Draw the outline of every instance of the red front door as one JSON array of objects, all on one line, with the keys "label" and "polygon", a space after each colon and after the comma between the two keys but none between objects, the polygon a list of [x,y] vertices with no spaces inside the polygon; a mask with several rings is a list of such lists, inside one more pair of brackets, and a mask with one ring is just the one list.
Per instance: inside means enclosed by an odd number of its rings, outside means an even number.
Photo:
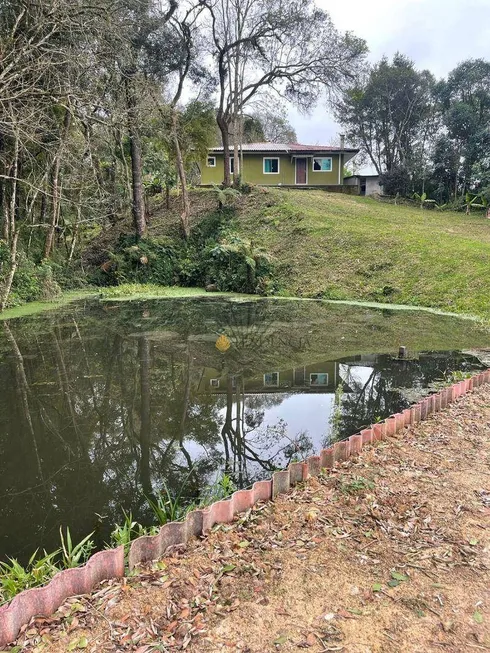
[{"label": "red front door", "polygon": [[307,182],[307,158],[296,158],[296,184],[301,184],[305,185]]}]

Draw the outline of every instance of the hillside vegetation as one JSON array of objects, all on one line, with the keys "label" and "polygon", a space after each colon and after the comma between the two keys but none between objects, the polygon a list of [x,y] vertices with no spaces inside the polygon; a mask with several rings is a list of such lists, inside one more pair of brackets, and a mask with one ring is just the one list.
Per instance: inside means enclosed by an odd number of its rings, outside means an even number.
[{"label": "hillside vegetation", "polygon": [[[258,189],[248,196],[242,196],[235,201],[235,215],[231,219],[234,231],[270,253],[279,294],[293,296],[417,305],[489,317],[490,259],[490,221],[478,214],[433,211],[384,203],[373,199],[349,196],[318,191]],[[197,211],[196,222],[216,205],[214,193],[199,191],[193,198]],[[174,231],[163,211],[154,217],[150,234],[155,235]]]}]

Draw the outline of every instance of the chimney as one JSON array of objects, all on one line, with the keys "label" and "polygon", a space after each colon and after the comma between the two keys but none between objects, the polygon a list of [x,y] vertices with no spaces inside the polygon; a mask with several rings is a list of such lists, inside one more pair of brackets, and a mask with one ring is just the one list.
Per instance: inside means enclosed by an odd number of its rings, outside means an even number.
[{"label": "chimney", "polygon": [[343,150],[344,150],[345,144],[345,134],[341,133],[343,134],[340,134],[340,149]]}]

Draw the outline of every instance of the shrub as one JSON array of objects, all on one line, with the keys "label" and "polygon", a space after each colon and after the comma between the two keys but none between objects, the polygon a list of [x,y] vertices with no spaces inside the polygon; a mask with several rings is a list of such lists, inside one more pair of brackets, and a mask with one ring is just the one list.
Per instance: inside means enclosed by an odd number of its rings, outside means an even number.
[{"label": "shrub", "polygon": [[110,254],[108,263],[103,266],[106,281],[109,285],[129,282],[140,283],[150,283],[167,286],[173,285],[178,281],[179,259],[179,249],[177,244],[167,238],[149,238],[138,240],[132,236],[122,236],[114,252]]},{"label": "shrub", "polygon": [[86,288],[89,283],[89,277],[82,267],[79,261],[73,261],[70,263],[63,264],[52,262],[50,264],[53,274],[53,278],[62,290],[70,290]]},{"label": "shrub", "polygon": [[235,231],[233,221],[236,211],[231,207],[224,207],[211,214],[194,229],[186,246],[181,252],[179,278],[181,284],[202,286],[213,285],[220,291],[255,293],[266,295],[275,294],[279,288],[274,280],[272,258],[263,248],[257,246],[251,240],[243,238]]},{"label": "shrub", "polygon": [[25,254],[20,253],[17,271],[15,276],[9,301],[9,305],[17,305],[25,302],[34,301],[45,301],[54,299],[61,294],[61,289],[53,275],[53,269],[50,264],[44,262],[36,266],[33,261],[25,256]]},{"label": "shrub", "polygon": [[141,284],[199,286],[214,285],[220,291],[240,292],[265,295],[276,294],[279,289],[275,280],[271,256],[251,240],[241,237],[234,228],[235,209],[231,206],[223,206],[210,214],[194,228],[188,241],[165,238],[149,238],[138,240],[132,236],[122,236],[105,264],[94,272],[90,280],[94,285],[115,285],[131,283]]},{"label": "shrub", "polygon": [[234,232],[230,231],[222,235],[218,241],[208,243],[203,255],[203,261],[206,284],[212,283],[216,285],[219,290],[224,291],[256,293],[265,285],[265,279],[271,275],[271,258],[266,251],[254,245],[252,241],[242,238]]}]

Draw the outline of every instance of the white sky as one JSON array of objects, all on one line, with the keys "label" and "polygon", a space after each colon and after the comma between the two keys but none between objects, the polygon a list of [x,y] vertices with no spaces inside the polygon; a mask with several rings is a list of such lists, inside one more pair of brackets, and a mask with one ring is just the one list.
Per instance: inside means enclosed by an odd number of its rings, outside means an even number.
[{"label": "white sky", "polygon": [[[383,55],[390,57],[398,51],[412,58],[419,69],[427,68],[437,77],[443,77],[460,62],[468,58],[481,58],[490,59],[490,0],[317,0],[317,5],[329,12],[336,27],[343,32],[348,30],[365,39],[370,50],[369,59],[376,62]],[[292,108],[289,112],[289,120],[296,130],[299,142],[310,144],[329,144],[341,131],[327,108],[317,107],[310,116],[301,115]]]}]

